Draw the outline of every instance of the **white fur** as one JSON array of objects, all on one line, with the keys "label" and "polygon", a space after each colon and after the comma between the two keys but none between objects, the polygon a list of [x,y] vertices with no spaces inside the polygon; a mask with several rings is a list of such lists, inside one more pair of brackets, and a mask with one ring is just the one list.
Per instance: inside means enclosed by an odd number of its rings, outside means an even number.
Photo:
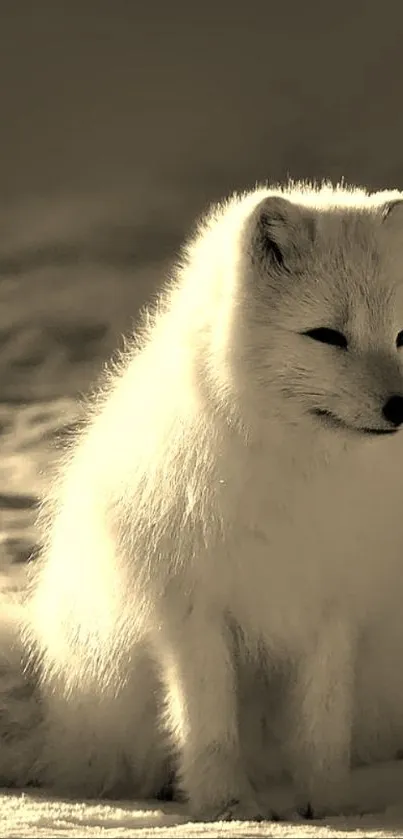
[{"label": "white fur", "polygon": [[[397,664],[403,651],[401,634],[402,546],[401,505],[403,437],[361,434],[360,427],[387,428],[380,409],[390,394],[403,393],[403,365],[394,341],[403,324],[403,214],[399,206],[384,220],[381,208],[401,194],[291,184],[287,189],[259,189],[219,206],[203,221],[138,340],[133,341],[89,409],[89,421],[63,463],[43,516],[44,554],[34,571],[27,636],[39,669],[43,704],[45,746],[32,772],[33,778],[72,793],[155,795],[176,768],[195,817],[253,817],[262,812],[261,792],[270,777],[283,773],[293,779],[296,805],[308,802],[319,811],[331,809],[353,763],[388,757],[403,745],[403,677]],[[304,330],[324,326],[343,331],[350,341],[347,352],[300,335]],[[337,429],[308,413],[313,409],[333,411],[348,427]],[[261,237],[264,226],[286,263],[281,267]]]}]

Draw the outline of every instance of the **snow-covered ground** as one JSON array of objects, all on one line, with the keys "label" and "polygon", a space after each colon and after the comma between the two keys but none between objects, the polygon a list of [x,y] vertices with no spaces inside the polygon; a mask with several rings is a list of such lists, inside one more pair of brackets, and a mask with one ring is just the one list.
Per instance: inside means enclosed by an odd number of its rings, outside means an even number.
[{"label": "snow-covered ground", "polygon": [[[17,794],[7,792],[0,796],[0,837],[77,837],[181,837],[319,837],[403,837],[403,804],[392,804],[376,815],[357,817],[335,817],[324,822],[287,823],[219,822],[206,824],[189,822],[184,809],[177,805],[166,804],[162,805],[158,802],[74,802],[52,798],[28,791]],[[398,801],[403,779],[403,769],[395,774],[395,767],[387,765],[369,774],[367,790],[375,805],[379,798],[379,790]]]},{"label": "snow-covered ground", "polygon": [[[137,203],[124,200],[87,201],[58,198],[56,205],[44,201],[22,207],[14,206],[0,211],[3,234],[0,247],[0,593],[24,586],[25,562],[35,544],[34,506],[44,487],[54,441],[73,425],[80,414],[76,399],[77,393],[86,389],[118,342],[120,333],[129,328],[138,308],[155,290],[198,202],[190,202],[191,212],[184,197],[170,192],[168,185],[163,195],[138,186]],[[403,836],[403,761],[354,772],[348,805],[358,804],[359,812],[371,810],[374,815],[339,817],[316,823],[244,823],[190,824],[183,807],[155,802],[83,802],[61,801],[31,790],[15,792],[0,790],[0,837],[45,837],[250,836],[385,836]]]}]

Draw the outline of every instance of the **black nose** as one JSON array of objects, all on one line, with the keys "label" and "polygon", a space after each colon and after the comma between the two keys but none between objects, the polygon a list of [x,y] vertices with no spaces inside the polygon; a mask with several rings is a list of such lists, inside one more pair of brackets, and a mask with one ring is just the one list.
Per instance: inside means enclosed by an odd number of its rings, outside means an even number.
[{"label": "black nose", "polygon": [[383,407],[382,411],[384,418],[395,426],[400,426],[403,422],[403,396],[399,395],[392,395],[388,400]]}]

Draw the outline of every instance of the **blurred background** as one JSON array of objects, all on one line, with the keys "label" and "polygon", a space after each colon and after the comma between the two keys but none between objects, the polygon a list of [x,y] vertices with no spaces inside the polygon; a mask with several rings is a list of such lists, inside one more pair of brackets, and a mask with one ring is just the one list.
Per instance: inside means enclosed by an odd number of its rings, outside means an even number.
[{"label": "blurred background", "polygon": [[146,170],[155,177],[170,177],[178,188],[206,181],[206,193],[258,178],[281,178],[287,175],[344,177],[376,185],[395,183],[401,176],[403,113],[401,105],[403,58],[403,7],[400,0],[311,0],[253,1],[205,0],[201,3],[178,0],[34,0],[1,0],[0,15],[1,140],[0,175],[3,196],[79,188],[123,182],[135,190],[137,176]]},{"label": "blurred background", "polygon": [[14,558],[26,558],[32,504],[46,478],[50,442],[78,414],[77,396],[87,390],[126,331],[133,326],[139,307],[152,297],[177,255],[181,241],[198,214],[211,202],[236,188],[253,186],[257,180],[293,178],[341,178],[373,188],[403,186],[403,3],[399,0],[280,0],[222,0],[205,0],[201,3],[174,0],[0,0],[0,424],[0,531]]}]

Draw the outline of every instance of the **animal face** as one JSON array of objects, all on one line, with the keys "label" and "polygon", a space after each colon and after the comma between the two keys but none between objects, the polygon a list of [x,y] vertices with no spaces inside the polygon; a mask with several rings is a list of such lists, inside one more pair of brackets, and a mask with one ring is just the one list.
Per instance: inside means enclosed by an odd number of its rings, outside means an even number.
[{"label": "animal face", "polygon": [[321,210],[293,203],[283,197],[269,196],[252,213],[249,229],[249,257],[251,268],[247,274],[248,289],[253,296],[253,304],[247,313],[249,324],[245,330],[245,354],[253,384],[277,403],[280,416],[296,421],[298,416],[303,416],[322,428],[332,431],[370,435],[393,434],[403,423],[403,203],[356,209],[350,207],[336,206]]}]

